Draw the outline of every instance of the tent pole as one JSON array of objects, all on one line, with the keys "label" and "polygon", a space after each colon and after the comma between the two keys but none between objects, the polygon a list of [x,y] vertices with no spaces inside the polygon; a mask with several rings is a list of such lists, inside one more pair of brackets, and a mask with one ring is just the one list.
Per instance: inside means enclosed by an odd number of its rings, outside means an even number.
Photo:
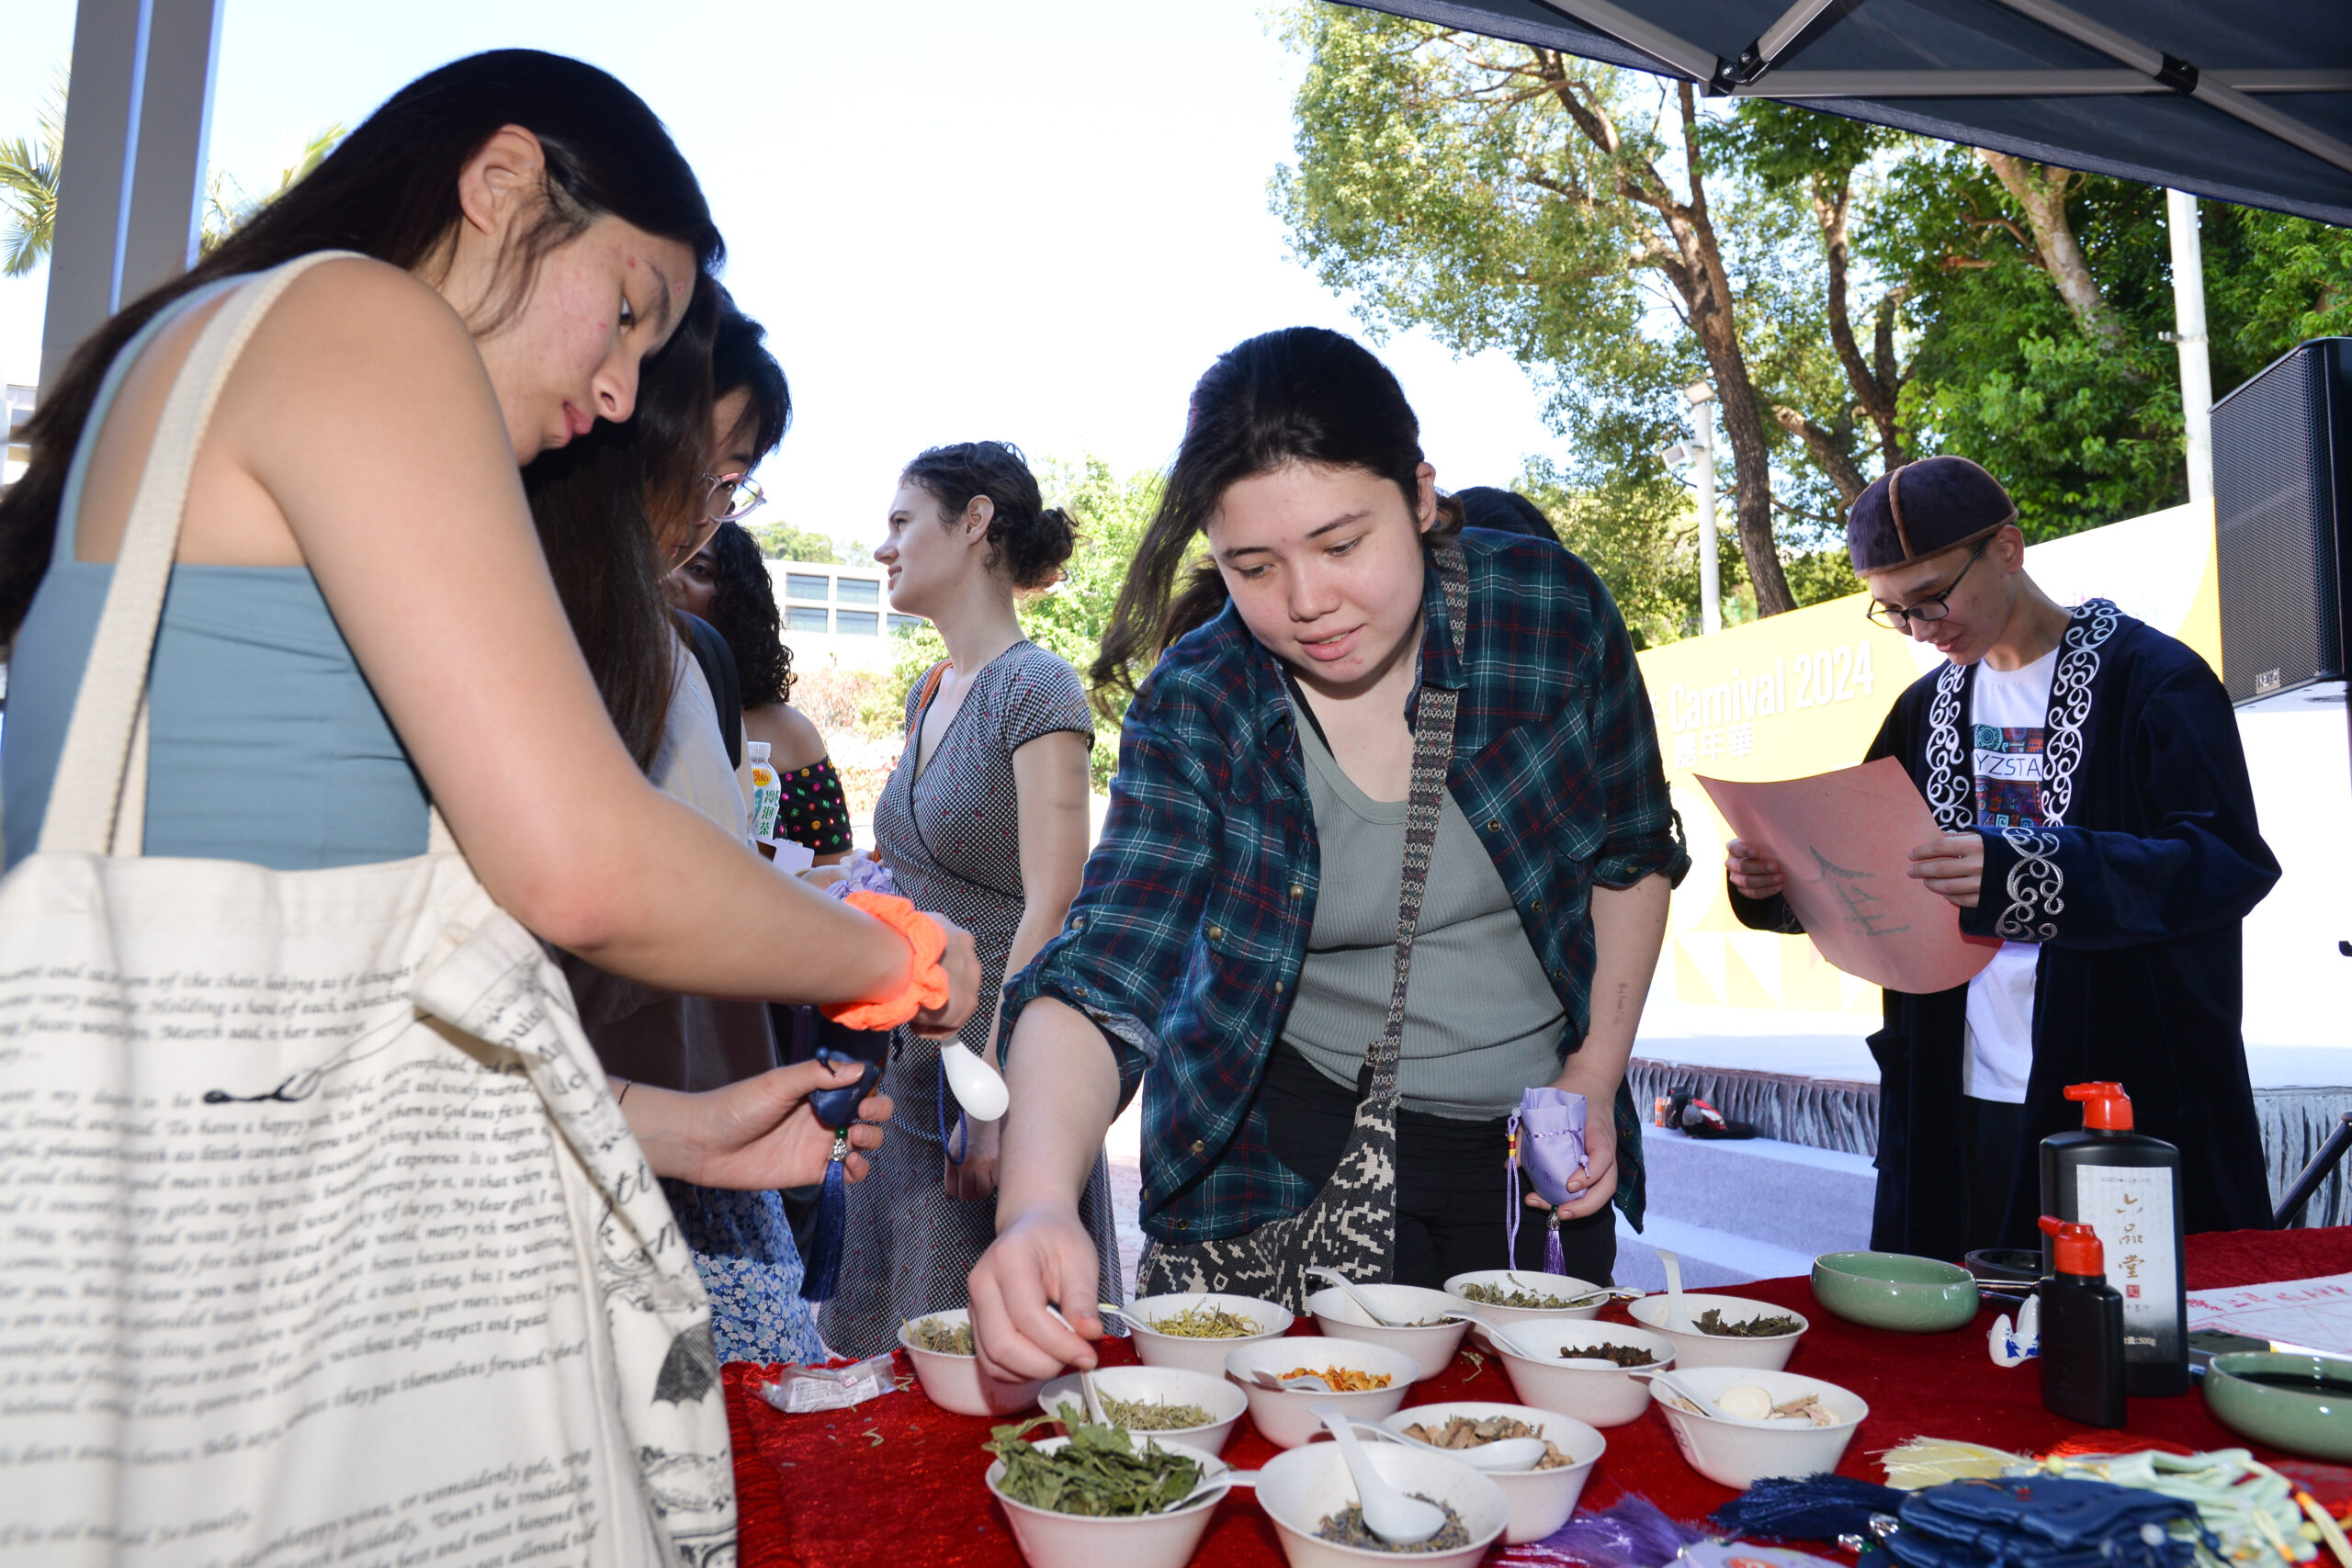
[{"label": "tent pole", "polygon": [[2167,190],[2167,209],[2177,321],[2172,337],[2177,348],[2183,411],[2188,492],[2191,502],[2211,502],[2213,494],[2211,421],[2211,389],[2197,198],[2185,191]]}]

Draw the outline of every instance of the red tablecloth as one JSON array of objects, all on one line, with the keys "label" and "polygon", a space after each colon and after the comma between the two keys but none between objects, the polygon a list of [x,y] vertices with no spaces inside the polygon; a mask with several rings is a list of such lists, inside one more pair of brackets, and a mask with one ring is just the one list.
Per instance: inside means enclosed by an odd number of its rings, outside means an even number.
[{"label": "red tablecloth", "polygon": [[[784,1416],[755,1393],[774,1371],[738,1362],[724,1369],[739,1491],[741,1564],[755,1568],[1019,1568],[1022,1562],[1001,1510],[981,1482],[989,1421],[941,1412],[911,1387],[845,1410]],[[2091,1431],[2047,1413],[2033,1365],[2005,1371],[1986,1358],[1987,1310],[1971,1329],[1918,1337],[1867,1330],[1834,1317],[1817,1304],[1804,1278],[1761,1281],[1738,1292],[1803,1311],[1813,1324],[1790,1368],[1850,1388],[1871,1407],[1839,1466],[1845,1473],[1883,1481],[1876,1456],[1923,1433],[2035,1453]],[[1609,1447],[1584,1495],[1584,1506],[1604,1507],[1627,1491],[1642,1493],[1675,1517],[1697,1521],[1733,1495],[1689,1470],[1655,1406],[1635,1423],[1606,1431]],[[2188,1245],[2188,1288],[2205,1289],[2352,1271],[2352,1227],[2278,1233],[2245,1232],[2191,1236]],[[1277,1568],[1283,1562],[1273,1529],[1244,1491],[1225,1502],[1195,1562],[1224,1568]],[[2127,1432],[2201,1450],[2245,1444],[2216,1423],[2195,1392],[2181,1398],[2131,1401]],[[1408,1404],[1453,1398],[1515,1399],[1498,1360],[1477,1367],[1466,1355],[1415,1388]],[[1238,1467],[1257,1468],[1276,1452],[1244,1420],[1223,1455]],[[1105,1341],[1108,1363],[1134,1359],[1124,1340]]]}]

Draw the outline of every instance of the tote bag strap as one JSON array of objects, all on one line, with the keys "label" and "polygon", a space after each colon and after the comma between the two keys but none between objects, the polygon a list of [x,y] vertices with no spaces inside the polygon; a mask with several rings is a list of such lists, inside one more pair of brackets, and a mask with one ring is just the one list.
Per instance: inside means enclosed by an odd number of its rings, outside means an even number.
[{"label": "tote bag strap", "polygon": [[[242,284],[220,304],[178,371],[151,439],[60,756],[38,845],[39,852],[138,856],[142,849],[149,722],[147,702],[149,668],[181,527],[195,458],[226,380],[250,337],[285,289],[311,265],[355,253],[328,251],[300,257]],[[429,824],[435,852],[451,846],[436,808]]]}]

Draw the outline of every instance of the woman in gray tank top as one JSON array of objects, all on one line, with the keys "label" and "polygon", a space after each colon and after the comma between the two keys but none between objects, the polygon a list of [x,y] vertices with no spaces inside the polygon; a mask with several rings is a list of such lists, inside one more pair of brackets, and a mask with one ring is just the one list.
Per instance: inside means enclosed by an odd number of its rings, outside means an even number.
[{"label": "woman in gray tank top", "polygon": [[[152,676],[148,853],[241,858],[284,869],[350,864],[421,852],[429,795],[493,896],[537,934],[639,981],[701,994],[842,1002],[905,995],[913,961],[909,944],[880,921],[795,885],[646,782],[613,729],[552,590],[516,478],[517,467],[632,412],[679,465],[698,465],[707,407],[708,269],[722,248],[693,175],[647,106],[603,71],[553,55],[508,50],[444,66],[395,95],[307,177],[190,272],[128,306],[79,349],[31,424],[32,464],[0,502],[0,637],[13,640],[11,715],[0,763],[11,856],[30,848],[161,395],[228,284],[304,254],[351,251],[304,274],[260,325],[222,393],[200,444]],[[716,1186],[767,1187],[813,1179],[832,1142],[801,1103],[833,1077],[814,1068],[767,1074],[704,1096],[642,1088],[621,1106],[655,1170]],[[916,1022],[945,1032],[969,1014],[977,975],[967,937],[949,929],[950,1001]]]}]

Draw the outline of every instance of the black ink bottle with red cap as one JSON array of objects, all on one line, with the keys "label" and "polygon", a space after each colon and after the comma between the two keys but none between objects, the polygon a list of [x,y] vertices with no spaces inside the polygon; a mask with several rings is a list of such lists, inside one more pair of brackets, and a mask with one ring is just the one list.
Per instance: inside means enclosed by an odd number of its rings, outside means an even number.
[{"label": "black ink bottle with red cap", "polygon": [[2089,1224],[2043,1215],[2039,1222],[2055,1253],[2052,1272],[2040,1283],[2039,1357],[2043,1404],[2054,1414],[2089,1426],[2115,1428],[2125,1425],[2124,1299],[2107,1280],[2100,1240]]},{"label": "black ink bottle with red cap", "polygon": [[[2133,1106],[2120,1082],[2095,1082],[2067,1086],[2064,1096],[2084,1105],[2084,1129],[2051,1135],[2040,1144],[2041,1213],[2090,1224],[2101,1241],[2109,1281],[2123,1300],[2127,1392],[2133,1396],[2177,1395],[2188,1392],[2184,1250],[2178,1150],[2174,1145],[2133,1131]],[[2045,1269],[2054,1266],[2054,1247],[2044,1240]]]}]

